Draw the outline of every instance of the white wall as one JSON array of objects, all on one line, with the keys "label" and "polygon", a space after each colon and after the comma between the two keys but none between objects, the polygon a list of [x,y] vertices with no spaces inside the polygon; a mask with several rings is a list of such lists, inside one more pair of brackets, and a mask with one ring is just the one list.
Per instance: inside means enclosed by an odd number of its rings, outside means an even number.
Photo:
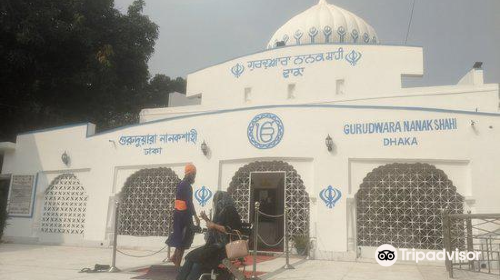
[{"label": "white wall", "polygon": [[[423,76],[423,50],[419,47],[377,45],[325,44],[317,44],[277,48],[233,59],[195,72],[188,75],[187,94],[188,98],[201,100],[201,104],[189,106],[143,109],[140,115],[141,122],[146,122],[191,114],[204,113],[224,109],[242,108],[261,105],[282,104],[335,104],[422,107],[487,112],[499,112],[500,108],[498,101],[499,89],[497,84],[484,84],[482,69],[471,69],[456,85],[429,87],[401,88],[401,76]],[[297,57],[304,59],[312,54],[322,54],[324,59],[310,63],[303,62],[299,64],[293,63]],[[298,67],[304,69],[302,75],[285,78],[283,74],[285,70]],[[338,51],[341,47],[343,51],[342,56],[339,60],[326,60],[327,53]],[[352,51],[360,54],[359,60],[353,65],[346,59]],[[236,77],[232,71],[235,65],[242,66],[240,76]],[[295,87],[294,98],[289,99],[288,88],[292,83]],[[343,89],[341,95],[337,91],[337,80],[343,80]],[[291,58],[285,67],[281,63],[283,56]],[[245,100],[245,88],[250,88],[249,100]],[[263,66],[273,61],[277,64],[267,67]],[[261,68],[255,68],[256,62]]]},{"label": "white wall", "polygon": [[[235,106],[247,103],[258,104],[286,100],[288,85],[292,83],[296,84],[296,99],[303,101],[329,101],[348,97],[359,97],[360,95],[379,96],[393,92],[398,92],[401,88],[401,76],[423,76],[423,53],[422,48],[416,47],[398,46],[334,44],[305,45],[277,48],[238,58],[188,74],[187,96],[202,95],[202,106],[214,107],[227,105]],[[286,66],[281,63],[281,59],[275,66],[255,68],[252,61],[290,57]],[[283,74],[285,69],[304,68],[302,75],[285,78]],[[336,84],[338,79],[344,79],[345,93],[341,95],[336,95]],[[340,59],[326,60],[326,53],[337,51],[343,49]],[[236,77],[230,69],[238,64],[245,68],[240,76]],[[248,103],[244,101],[244,91],[246,87],[252,88],[251,99]],[[360,58],[352,64],[348,61],[349,54],[354,51]],[[306,62],[307,55],[315,55],[324,54],[323,58],[312,62],[311,58]]]},{"label": "white wall", "polygon": [[[293,165],[301,177],[310,197],[310,231],[317,243],[316,258],[337,259],[351,257],[355,244],[355,223],[352,211],[354,196],[366,174],[380,165],[395,162],[422,162],[432,164],[446,173],[466,200],[466,208],[477,213],[500,212],[499,159],[500,123],[498,85],[483,85],[481,74],[473,69],[458,85],[421,88],[401,88],[401,75],[423,75],[423,56],[421,48],[400,46],[332,44],[278,48],[231,60],[188,75],[187,96],[203,98],[201,105],[172,108],[146,109],[141,112],[141,124],[94,134],[95,128],[91,123],[18,135],[15,151],[5,151],[2,174],[38,174],[35,213],[32,218],[11,218],[4,235],[8,239],[25,242],[56,242],[92,246],[108,246],[112,234],[115,198],[130,175],[143,168],[170,167],[181,177],[185,163],[193,162],[199,170],[194,190],[205,186],[213,191],[226,190],[237,169],[251,162],[261,160],[283,160]],[[83,184],[89,197],[83,241],[66,236],[52,239],[39,233],[39,222],[44,192],[53,178],[66,172],[73,172]],[[348,135],[344,133],[344,125],[376,122],[396,122],[456,118],[457,129]],[[272,149],[256,149],[248,140],[247,131],[250,121],[259,113],[274,113],[281,119],[285,127],[283,140]],[[337,60],[273,67],[249,70],[250,61],[337,51],[341,46],[345,56],[353,51],[362,55],[354,66],[344,56]],[[183,134],[195,128],[198,134],[195,143],[185,141],[149,144],[139,147],[121,144],[121,136]],[[139,237],[120,236],[120,246],[158,248],[163,246],[164,237]],[[341,190],[343,197],[332,210],[319,198],[319,192],[330,185]],[[398,138],[415,137],[419,145],[384,146],[384,138]],[[303,76],[284,78],[283,71],[296,66],[304,67]],[[296,83],[296,99],[287,100],[287,88],[290,83]],[[345,94],[335,95],[337,79],[345,80]],[[328,153],[324,142],[328,134],[334,139],[334,150]],[[238,63],[246,68],[238,78],[230,70]],[[162,148],[161,154],[145,155],[146,148]],[[245,102],[243,96],[245,86],[253,89],[249,100]],[[72,159],[68,167],[60,159],[65,151]],[[203,155],[200,146],[205,141],[210,151],[207,156]],[[210,210],[211,204],[202,207],[196,202],[197,211]],[[203,242],[198,235],[196,243]]]},{"label": "white wall", "polygon": [[175,107],[193,105],[198,105],[201,103],[201,99],[197,97],[191,98],[187,98],[186,95],[178,92],[174,92],[169,94],[168,107]]},{"label": "white wall", "polygon": [[[292,164],[301,176],[311,198],[311,233],[316,237],[319,248],[317,258],[341,258],[348,249],[347,202],[355,194],[364,176],[376,166],[392,162],[428,162],[445,171],[462,195],[466,196],[474,213],[500,212],[500,190],[497,184],[500,180],[500,173],[496,170],[499,163],[500,151],[497,147],[500,136],[500,115],[426,110],[359,108],[336,106],[278,107],[264,109],[252,108],[230,112],[224,112],[142,124],[87,137],[85,125],[18,136],[16,152],[6,154],[3,174],[41,174],[37,190],[36,212],[33,218],[11,218],[5,233],[7,238],[15,239],[30,238],[37,241],[40,235],[36,232],[43,190],[54,177],[65,172],[75,172],[84,185],[89,196],[86,228],[82,245],[108,245],[112,214],[112,200],[132,173],[143,168],[163,166],[172,167],[178,175],[182,175],[182,165],[192,161],[199,169],[195,189],[205,186],[214,191],[227,188],[237,169],[252,161],[261,160],[283,160]],[[411,132],[406,133],[347,135],[343,132],[345,124],[366,122],[434,119],[456,118],[458,123],[457,130]],[[255,115],[264,112],[272,112],[280,117],[285,127],[285,133],[282,141],[273,149],[261,150],[251,145],[247,137],[248,124]],[[184,133],[192,128],[199,132],[196,144],[183,142],[151,145],[164,148],[161,155],[145,155],[141,147],[119,145],[120,136],[171,133]],[[333,209],[328,209],[318,196],[319,192],[329,184],[342,190],[343,197]],[[120,245],[154,247],[162,247],[164,238],[136,238],[122,237]],[[417,137],[419,146],[383,146],[383,137],[408,137]],[[331,135],[335,144],[334,151],[328,152],[324,143],[327,134]],[[65,150],[71,156],[72,164],[66,168],[59,157]],[[204,140],[211,150],[207,158],[201,153],[200,145]],[[197,210],[210,210],[210,204],[203,208],[196,203]]]}]

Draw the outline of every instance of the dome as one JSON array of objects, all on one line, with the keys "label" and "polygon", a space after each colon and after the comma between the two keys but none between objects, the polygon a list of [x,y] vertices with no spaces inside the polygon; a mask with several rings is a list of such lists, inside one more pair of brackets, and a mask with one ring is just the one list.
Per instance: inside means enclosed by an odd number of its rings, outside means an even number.
[{"label": "dome", "polygon": [[323,43],[342,43],[365,44],[375,44],[379,43],[377,35],[373,27],[361,18],[350,12],[334,5],[326,3],[326,0],[320,0],[318,4],[299,14],[294,17],[277,30],[269,42],[267,49],[275,48],[280,41],[279,46],[289,45],[293,45]]}]

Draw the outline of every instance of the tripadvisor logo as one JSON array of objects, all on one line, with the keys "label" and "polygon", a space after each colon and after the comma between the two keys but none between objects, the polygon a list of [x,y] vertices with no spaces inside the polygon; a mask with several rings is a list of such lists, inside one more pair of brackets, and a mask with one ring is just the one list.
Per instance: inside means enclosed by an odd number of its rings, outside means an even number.
[{"label": "tripadvisor logo", "polygon": [[391,266],[399,259],[403,261],[414,261],[417,263],[420,261],[442,261],[446,260],[463,261],[468,261],[479,260],[481,252],[471,251],[460,251],[457,249],[454,251],[450,251],[448,252],[444,250],[438,251],[428,251],[426,252],[413,249],[407,249],[403,248],[397,249],[391,245],[385,244],[378,247],[375,252],[375,258],[377,262],[382,266]]},{"label": "tripadvisor logo", "polygon": [[396,248],[391,245],[387,244],[385,244],[378,247],[375,253],[375,258],[378,263],[382,266],[392,266],[397,260],[397,252]]}]

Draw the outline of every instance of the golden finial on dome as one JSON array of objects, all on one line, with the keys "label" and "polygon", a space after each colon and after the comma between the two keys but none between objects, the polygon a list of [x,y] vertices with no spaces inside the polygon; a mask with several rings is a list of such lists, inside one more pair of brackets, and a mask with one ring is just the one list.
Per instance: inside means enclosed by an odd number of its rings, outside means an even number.
[{"label": "golden finial on dome", "polygon": [[319,0],[318,5],[323,4],[328,4],[326,0]]}]

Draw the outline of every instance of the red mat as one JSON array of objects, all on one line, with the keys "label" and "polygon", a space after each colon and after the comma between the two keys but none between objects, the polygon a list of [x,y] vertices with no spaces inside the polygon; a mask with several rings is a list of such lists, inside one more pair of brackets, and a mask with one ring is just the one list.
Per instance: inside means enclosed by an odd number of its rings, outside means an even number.
[{"label": "red mat", "polygon": [[[256,262],[259,263],[271,260],[275,258],[274,256],[268,255],[257,255],[257,259]],[[251,256],[246,256],[245,259],[245,265],[252,265],[253,263],[253,257]]]}]

